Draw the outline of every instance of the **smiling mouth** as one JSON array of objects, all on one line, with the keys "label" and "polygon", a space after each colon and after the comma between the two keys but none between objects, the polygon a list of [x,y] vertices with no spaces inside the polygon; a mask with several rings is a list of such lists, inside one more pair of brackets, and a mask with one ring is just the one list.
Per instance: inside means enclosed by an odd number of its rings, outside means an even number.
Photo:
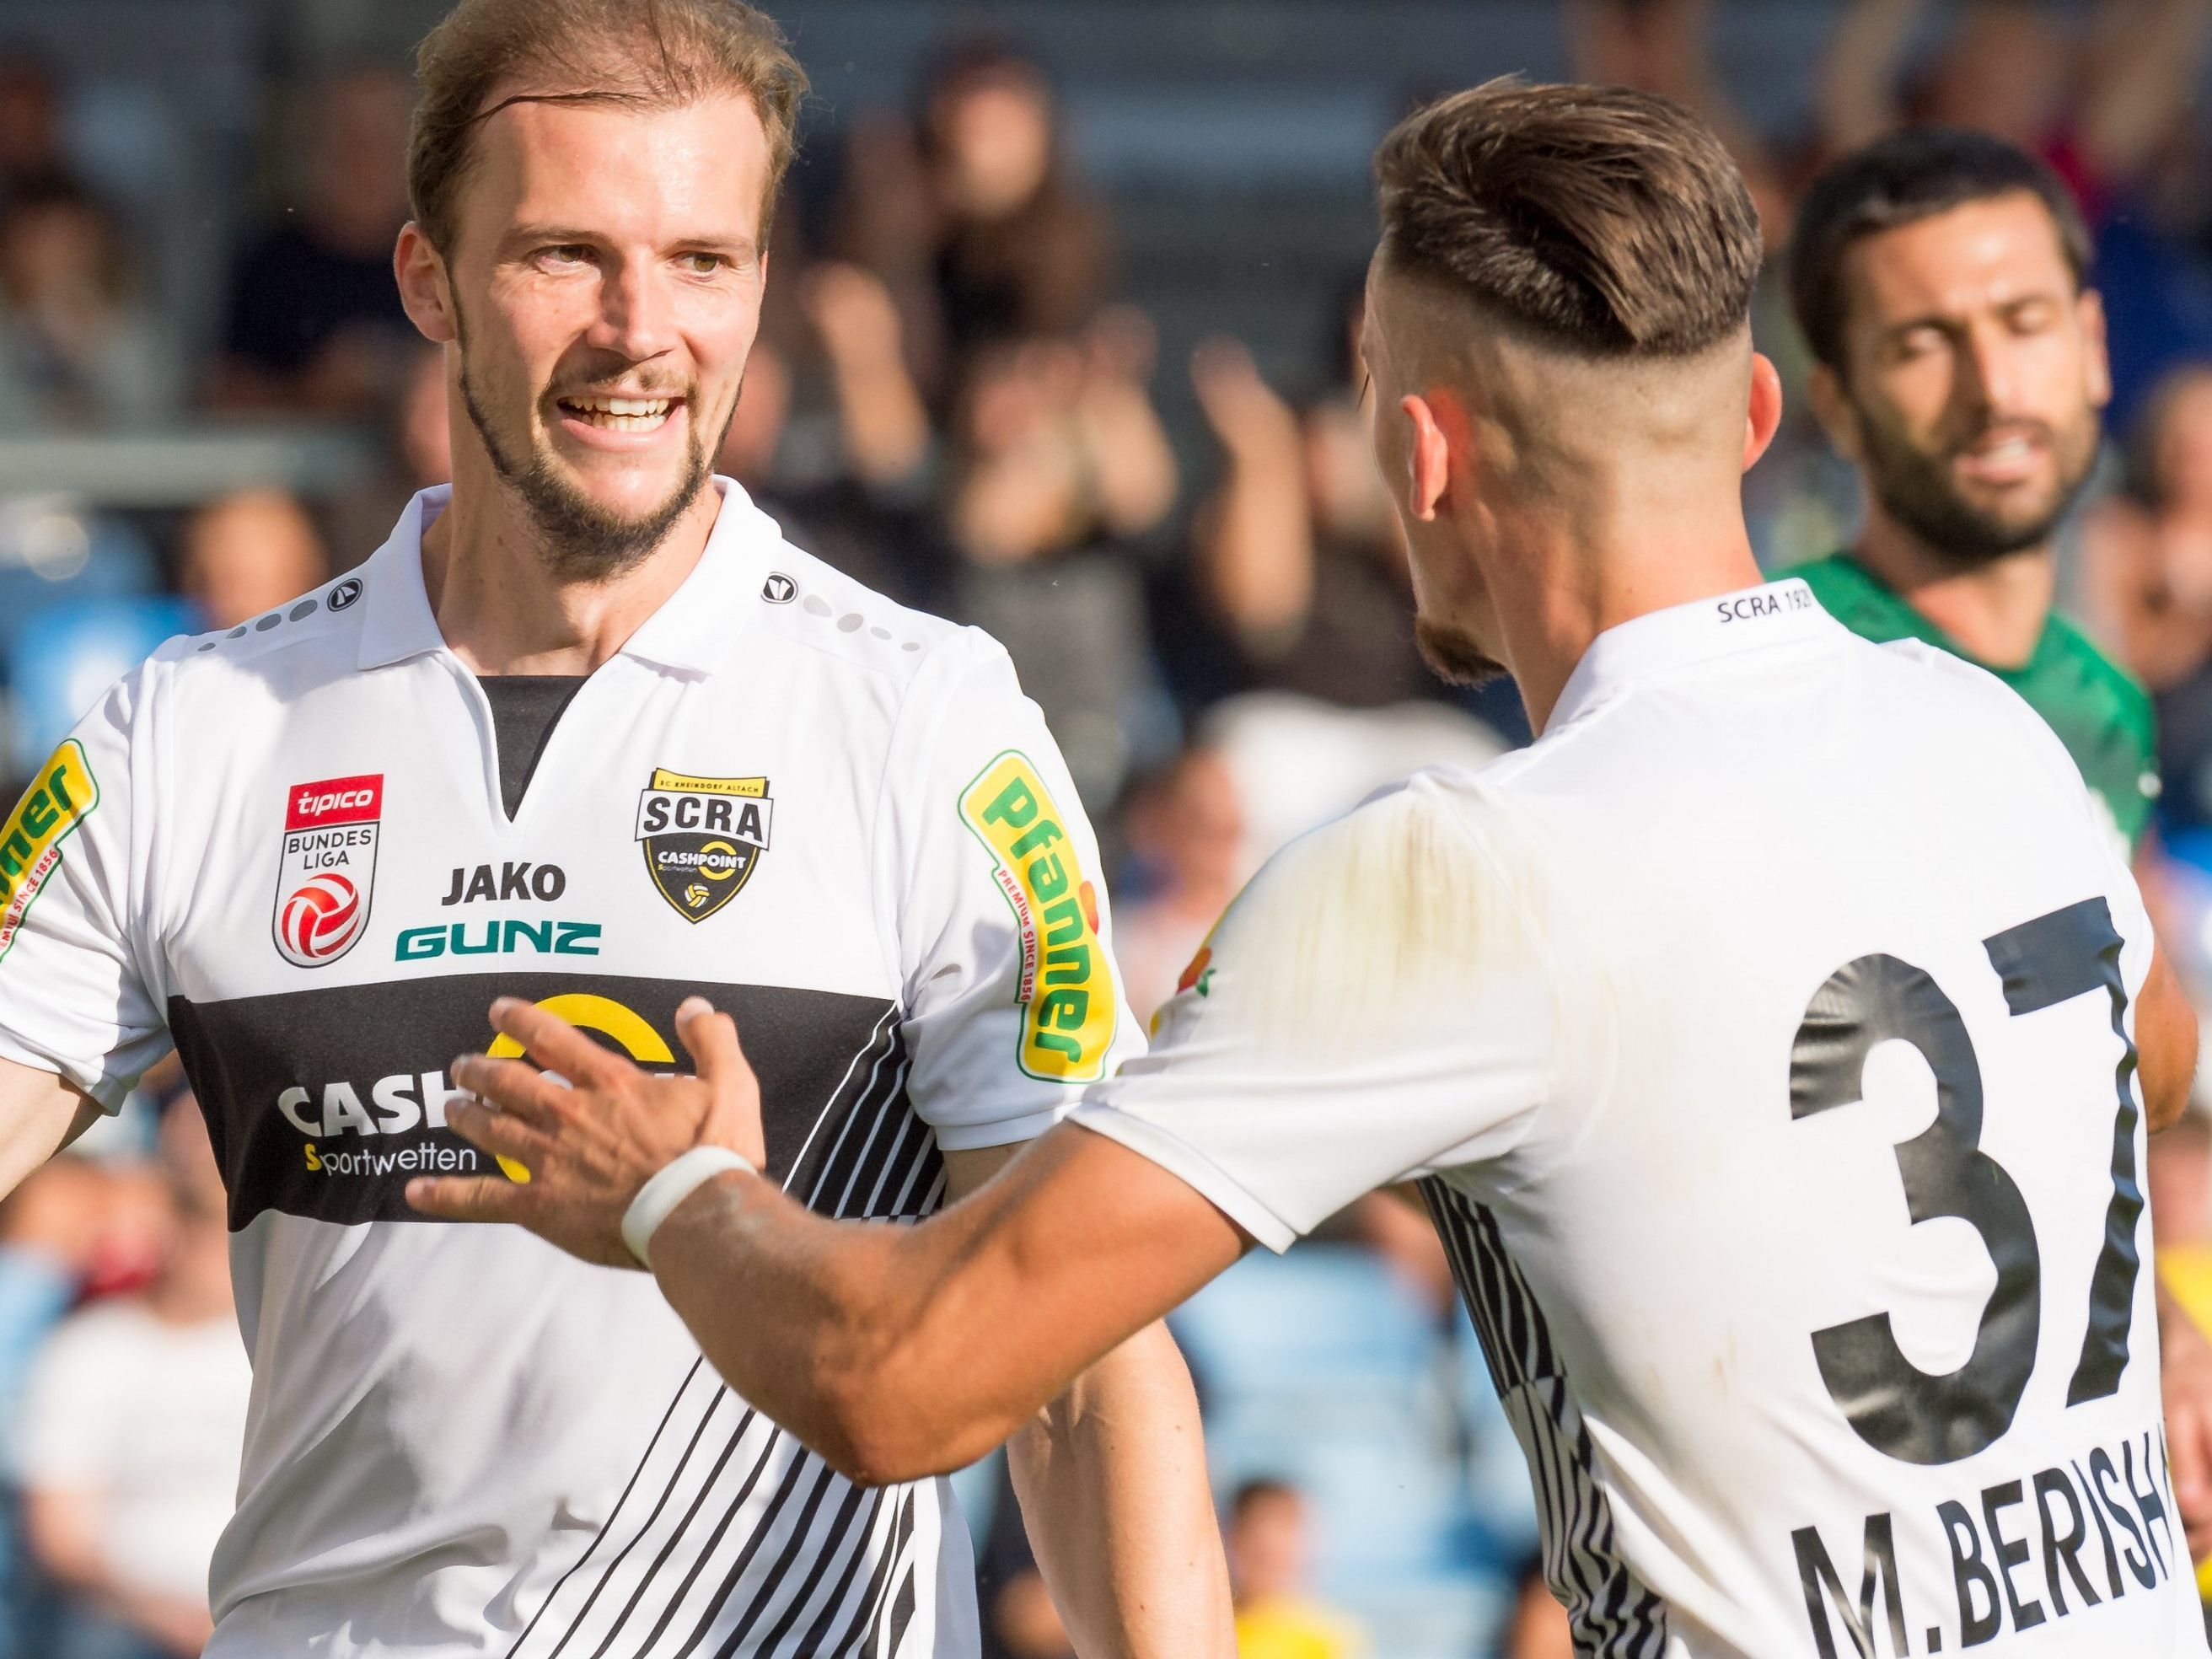
[{"label": "smiling mouth", "polygon": [[556,398],[556,404],[566,416],[601,430],[635,433],[649,433],[663,425],[681,399],[665,397],[630,397],[571,395]]}]

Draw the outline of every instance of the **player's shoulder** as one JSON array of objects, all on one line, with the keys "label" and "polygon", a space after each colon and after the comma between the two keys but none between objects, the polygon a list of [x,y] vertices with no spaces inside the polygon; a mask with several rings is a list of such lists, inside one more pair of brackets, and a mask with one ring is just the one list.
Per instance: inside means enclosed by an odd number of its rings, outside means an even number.
[{"label": "player's shoulder", "polygon": [[1288,862],[1304,867],[1304,880],[1322,866],[1338,872],[1329,879],[1377,896],[1404,886],[1410,893],[1432,883],[1439,893],[1489,884],[1497,870],[1525,865],[1529,852],[1517,830],[1518,818],[1502,792],[1489,786],[1494,765],[1477,773],[1453,765],[1425,769],[1376,790],[1351,811],[1296,838],[1284,852]]},{"label": "player's shoulder", "polygon": [[2091,696],[2105,706],[2112,721],[2124,730],[2141,751],[2148,756],[2155,745],[2154,706],[2146,688],[2129,672],[2062,614],[2053,611],[2048,624],[2046,652],[2065,664]]},{"label": "player's shoulder", "polygon": [[277,667],[309,675],[350,673],[357,668],[362,623],[368,607],[362,602],[376,574],[369,565],[328,580],[311,590],[232,628],[173,637],[157,647],[142,669],[143,693],[220,691],[225,686],[263,684]]},{"label": "player's shoulder", "polygon": [[793,543],[780,532],[767,554],[767,569],[757,598],[757,627],[816,653],[848,671],[911,680],[1005,654],[986,634],[892,599]]}]

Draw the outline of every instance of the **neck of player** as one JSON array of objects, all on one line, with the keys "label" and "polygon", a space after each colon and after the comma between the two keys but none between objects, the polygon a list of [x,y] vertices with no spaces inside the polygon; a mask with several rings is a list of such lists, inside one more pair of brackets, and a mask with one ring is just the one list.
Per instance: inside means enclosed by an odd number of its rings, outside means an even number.
[{"label": "neck of player", "polygon": [[2056,583],[2056,552],[2049,541],[1967,568],[1944,557],[1875,501],[1869,501],[1867,524],[1851,550],[1860,563],[1978,661],[1990,667],[2016,669],[2028,663],[2041,639],[2053,603]]},{"label": "neck of player", "polygon": [[631,635],[672,596],[697,564],[720,508],[720,493],[708,483],[657,546],[630,568],[605,581],[562,580],[553,576],[526,512],[493,479],[465,480],[456,443],[456,477],[451,502],[422,538],[422,555],[426,594],[448,647],[477,675],[588,675],[621,650]]}]

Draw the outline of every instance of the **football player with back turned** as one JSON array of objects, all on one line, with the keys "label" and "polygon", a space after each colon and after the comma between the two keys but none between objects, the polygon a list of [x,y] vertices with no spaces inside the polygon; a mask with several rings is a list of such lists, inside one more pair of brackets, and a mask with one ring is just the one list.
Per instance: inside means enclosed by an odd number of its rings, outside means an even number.
[{"label": "football player with back turned", "polygon": [[1540,736],[1478,775],[1426,773],[1285,848],[1231,906],[1156,1041],[968,1201],[915,1228],[854,1227],[810,1214],[752,1171],[776,1097],[738,1053],[739,1018],[687,1004],[700,1076],[655,1079],[525,1000],[491,1010],[516,1057],[466,1060],[463,1134],[532,1169],[529,1185],[425,1176],[410,1198],[438,1214],[517,1222],[608,1266],[644,1261],[723,1375],[847,1469],[878,1480],[957,1465],[1255,1243],[1282,1249],[1361,1192],[1408,1180],[1425,1193],[1536,1480],[1548,1573],[1584,1654],[1624,1659],[1949,1655],[1990,1643],[2062,1659],[2200,1659],[2208,1650],[2167,1482],[2140,1170],[2146,1127],[2185,1101],[2196,1031],[2108,826],[2050,728],[1991,676],[1917,641],[1877,646],[1847,631],[1798,580],[1761,584],[1741,514],[1741,479],[1779,418],[1779,383],[1748,333],[1760,238],[1744,185],[1717,139],[1677,105],[1624,89],[1502,84],[1458,94],[1410,118],[1386,139],[1364,346],[1376,389],[1377,456],[1408,534],[1421,639],[1448,672],[1511,673]]}]

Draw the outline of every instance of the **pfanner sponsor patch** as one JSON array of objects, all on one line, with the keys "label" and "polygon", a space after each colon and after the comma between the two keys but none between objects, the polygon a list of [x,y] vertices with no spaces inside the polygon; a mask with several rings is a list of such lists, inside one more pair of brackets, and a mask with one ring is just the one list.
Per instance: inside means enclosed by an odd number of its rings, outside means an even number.
[{"label": "pfanner sponsor patch", "polygon": [[0,830],[0,958],[6,957],[32,904],[63,859],[63,842],[99,805],[99,789],[81,743],[71,738],[59,746]]},{"label": "pfanner sponsor patch", "polygon": [[996,757],[963,791],[958,805],[962,818],[994,855],[995,878],[1015,916],[1023,954],[1018,1000],[1024,1010],[1017,1059],[1024,1073],[1045,1081],[1087,1082],[1100,1078],[1115,1028],[1117,997],[1110,965],[1099,939],[1097,892],[1081,871],[1051,796],[1027,757],[1011,750]]},{"label": "pfanner sponsor patch", "polygon": [[344,956],[363,935],[372,905],[384,781],[381,774],[343,777],[294,785],[288,793],[273,926],[275,946],[288,962],[304,969],[324,966]]}]

